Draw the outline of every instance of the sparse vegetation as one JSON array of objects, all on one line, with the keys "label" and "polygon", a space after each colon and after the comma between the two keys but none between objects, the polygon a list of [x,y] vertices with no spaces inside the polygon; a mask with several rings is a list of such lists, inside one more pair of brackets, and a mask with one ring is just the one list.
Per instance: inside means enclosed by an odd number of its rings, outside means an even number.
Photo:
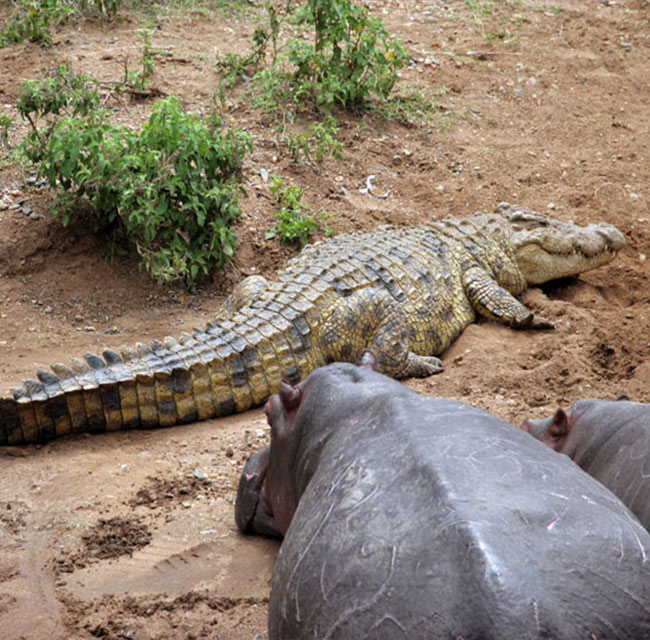
[{"label": "sparse vegetation", "polygon": [[278,176],[273,176],[269,187],[276,201],[282,208],[274,214],[278,220],[273,227],[267,231],[265,235],[266,239],[277,238],[281,243],[305,245],[309,239],[320,227],[326,235],[331,235],[331,228],[327,222],[333,215],[325,212],[312,216],[308,205],[302,202],[303,191],[298,185],[285,185],[284,180]]},{"label": "sparse vegetation", "polygon": [[325,157],[329,155],[340,160],[343,156],[342,151],[343,145],[336,137],[338,126],[336,119],[329,114],[324,120],[310,125],[303,132],[293,135],[288,135],[286,139],[287,146],[294,162],[303,161],[313,166],[317,165]]},{"label": "sparse vegetation", "polygon": [[13,125],[13,119],[9,116],[2,114],[0,117],[0,146],[2,147],[9,148],[9,130]]},{"label": "sparse vegetation", "polygon": [[143,41],[143,47],[140,59],[140,68],[135,70],[129,71],[125,66],[125,77],[123,83],[124,86],[130,86],[136,90],[145,91],[153,74],[155,63],[153,55],[154,52],[152,43],[152,39],[155,29],[139,29],[136,36]]},{"label": "sparse vegetation", "polygon": [[491,14],[494,8],[493,3],[489,0],[464,0],[465,5],[473,14],[478,15],[484,15]]},{"label": "sparse vegetation", "polygon": [[0,35],[0,48],[27,40],[46,46],[51,45],[52,41],[51,29],[59,27],[67,21],[84,13],[94,13],[102,19],[112,19],[121,5],[121,0],[18,0],[14,2],[15,8],[7,24]]}]

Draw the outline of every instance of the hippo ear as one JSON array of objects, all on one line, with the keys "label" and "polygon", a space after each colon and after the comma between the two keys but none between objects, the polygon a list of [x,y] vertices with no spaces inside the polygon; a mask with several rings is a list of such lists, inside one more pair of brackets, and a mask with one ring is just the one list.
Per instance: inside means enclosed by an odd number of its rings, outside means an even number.
[{"label": "hippo ear", "polygon": [[287,412],[297,409],[301,400],[301,391],[299,388],[295,388],[285,380],[281,380],[279,387],[279,396],[283,406]]},{"label": "hippo ear", "polygon": [[556,412],[553,417],[550,425],[549,430],[550,435],[557,437],[561,437],[566,436],[569,430],[569,426],[568,419],[566,414],[563,410],[559,408]]},{"label": "hippo ear", "polygon": [[378,371],[378,364],[377,359],[372,350],[366,349],[362,353],[359,359],[358,364],[361,368],[365,368],[374,371]]}]

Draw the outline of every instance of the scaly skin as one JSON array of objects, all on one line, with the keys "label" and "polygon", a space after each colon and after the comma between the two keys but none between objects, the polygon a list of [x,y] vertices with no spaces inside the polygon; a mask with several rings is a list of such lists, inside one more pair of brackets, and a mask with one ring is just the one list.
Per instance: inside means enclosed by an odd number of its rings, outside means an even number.
[{"label": "scaly skin", "polygon": [[438,357],[478,314],[517,328],[552,329],[553,323],[536,316],[516,298],[529,284],[580,273],[609,262],[624,242],[623,236],[609,224],[580,227],[502,203],[494,214],[480,214],[464,219],[449,218],[410,228],[381,228],[370,232],[345,235],[306,247],[271,283],[255,275],[240,283],[215,319],[205,330],[132,347],[71,360],[70,366],[54,364],[51,372],[38,371],[38,381],[28,380],[8,398],[0,398],[0,445],[39,442],[79,431],[101,432],[125,428],[167,426],[226,415],[262,404],[284,378],[294,385],[320,365],[335,361],[356,362],[364,349],[371,348],[377,356],[380,371],[396,378],[428,376],[443,370]]}]

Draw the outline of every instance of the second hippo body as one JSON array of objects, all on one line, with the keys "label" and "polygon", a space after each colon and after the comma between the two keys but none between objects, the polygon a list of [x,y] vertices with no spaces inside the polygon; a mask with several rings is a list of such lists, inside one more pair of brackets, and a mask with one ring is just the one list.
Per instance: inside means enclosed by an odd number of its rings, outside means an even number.
[{"label": "second hippo body", "polygon": [[566,411],[560,409],[550,418],[526,421],[523,428],[550,447],[569,456],[583,469],[617,495],[639,519],[646,529],[650,530],[650,405],[626,400],[611,401],[596,399],[584,399],[576,402]]}]

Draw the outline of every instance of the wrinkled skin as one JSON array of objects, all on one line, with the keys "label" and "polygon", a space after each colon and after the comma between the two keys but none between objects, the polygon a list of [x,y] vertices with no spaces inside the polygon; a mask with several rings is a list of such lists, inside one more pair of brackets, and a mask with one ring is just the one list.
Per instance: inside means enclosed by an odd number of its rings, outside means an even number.
[{"label": "wrinkled skin", "polygon": [[587,399],[576,402],[567,410],[558,409],[552,417],[538,420],[527,420],[522,428],[552,448],[569,456],[584,470],[607,487],[623,501],[639,519],[646,529],[650,530],[650,405],[632,402],[625,399],[614,401]]},{"label": "wrinkled skin", "polygon": [[236,509],[241,530],[284,536],[272,580],[269,610],[269,639],[502,640],[650,639],[650,536],[616,497],[563,456],[559,456],[517,428],[485,412],[451,400],[423,397],[406,387],[367,368],[339,363],[317,369],[295,389],[287,385],[265,407],[271,426],[271,446],[265,471],[257,458],[248,464]]}]

